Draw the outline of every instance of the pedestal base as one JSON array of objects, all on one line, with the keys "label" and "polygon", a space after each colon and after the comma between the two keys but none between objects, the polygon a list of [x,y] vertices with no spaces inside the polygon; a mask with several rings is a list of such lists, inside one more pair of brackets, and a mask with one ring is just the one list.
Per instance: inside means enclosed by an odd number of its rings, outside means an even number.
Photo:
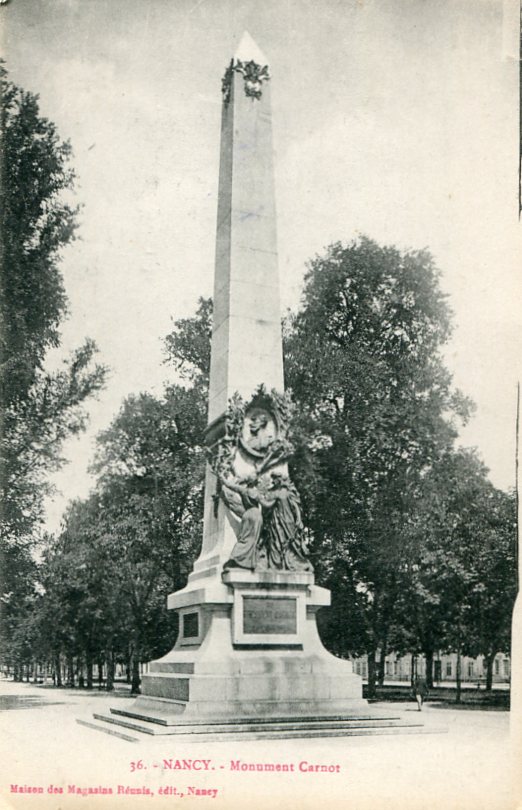
[{"label": "pedestal base", "polygon": [[317,634],[316,611],[329,601],[329,592],[314,585],[313,574],[275,572],[255,573],[239,569],[224,572],[221,583],[213,579],[208,584],[197,588],[192,584],[169,598],[169,607],[177,610],[180,617],[180,629],[175,648],[164,657],[150,664],[149,673],[142,677],[142,694],[124,714],[165,725],[239,721],[263,718],[315,718],[365,712],[368,702],[362,700],[362,679],[353,673],[351,663],[334,657],[325,650]]},{"label": "pedestal base", "polygon": [[176,735],[180,740],[190,735],[191,741],[217,739],[317,737],[418,732],[423,729],[421,723],[370,708],[362,696],[362,679],[353,673],[351,663],[334,657],[325,650],[317,633],[316,613],[320,606],[329,604],[329,592],[314,585],[313,575],[282,572],[255,573],[236,569],[226,572],[219,581],[210,576],[203,586],[195,576],[185,589],[169,597],[169,606],[180,614],[180,630],[175,647],[163,658],[151,664],[149,673],[143,677],[143,692],[129,708],[112,708],[110,715],[95,714],[96,723],[82,721],[86,725],[132,741],[127,730],[149,735]]},{"label": "pedestal base", "polygon": [[368,707],[363,699],[361,678],[352,672],[352,665],[329,654],[322,645],[317,633],[316,612],[320,606],[329,603],[329,592],[314,585],[312,574],[277,572],[256,573],[235,569],[222,574],[223,594],[211,593],[211,588],[183,591],[170,597],[169,604],[180,613],[180,630],[177,644],[165,657],[152,663],[148,674],[143,677],[142,693],[133,706],[139,714],[144,710],[172,716],[172,722],[196,722],[225,719],[336,716]]}]

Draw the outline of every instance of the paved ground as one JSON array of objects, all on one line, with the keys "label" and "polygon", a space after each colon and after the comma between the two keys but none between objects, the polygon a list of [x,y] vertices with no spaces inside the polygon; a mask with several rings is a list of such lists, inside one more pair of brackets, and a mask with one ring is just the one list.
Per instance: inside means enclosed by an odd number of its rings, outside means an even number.
[{"label": "paved ground", "polygon": [[[125,693],[111,694],[20,684],[0,679],[1,776],[0,781],[0,805],[11,808],[70,808],[79,805],[85,808],[142,807],[153,801],[169,807],[224,807],[271,808],[352,808],[356,810],[410,808],[417,810],[492,810],[522,807],[522,801],[516,802],[512,778],[508,712],[448,709],[427,705],[422,715],[428,730],[446,727],[447,733],[422,735],[264,741],[178,743],[171,738],[151,738],[133,744],[77,725],[76,717],[88,717],[93,712],[129,700]],[[288,772],[243,771],[233,768],[236,762],[247,764],[279,764],[288,767]],[[392,711],[417,712],[412,704],[377,704]],[[43,793],[11,792],[11,785],[43,789]],[[314,765],[328,765],[328,772],[309,770]],[[111,794],[93,793],[95,789],[113,790]]]}]

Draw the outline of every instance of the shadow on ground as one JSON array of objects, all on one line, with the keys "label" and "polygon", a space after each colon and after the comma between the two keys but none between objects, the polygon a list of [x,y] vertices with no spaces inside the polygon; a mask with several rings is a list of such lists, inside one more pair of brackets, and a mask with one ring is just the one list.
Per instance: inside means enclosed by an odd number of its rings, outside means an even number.
[{"label": "shadow on ground", "polygon": [[64,703],[64,701],[50,701],[46,698],[21,694],[19,695],[0,695],[0,711],[4,711],[24,709],[31,709],[40,706],[59,705]]},{"label": "shadow on ground", "polygon": [[109,692],[104,689],[95,688],[91,689],[80,687],[58,687],[51,683],[36,684],[23,682],[18,684],[7,679],[2,682],[20,689],[20,693],[0,695],[0,712],[4,711],[37,708],[46,706],[61,705],[80,702],[84,699],[105,699],[109,698],[112,700],[133,699],[137,696],[130,694],[130,687],[126,684],[116,684],[114,690]]}]

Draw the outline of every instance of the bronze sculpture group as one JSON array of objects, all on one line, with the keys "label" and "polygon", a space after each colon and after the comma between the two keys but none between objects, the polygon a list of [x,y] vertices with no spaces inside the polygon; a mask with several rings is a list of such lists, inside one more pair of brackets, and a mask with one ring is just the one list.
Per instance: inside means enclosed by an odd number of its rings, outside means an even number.
[{"label": "bronze sculpture group", "polygon": [[302,519],[300,499],[296,489],[289,479],[278,473],[271,473],[271,487],[265,491],[257,478],[248,478],[237,484],[233,479],[220,478],[224,501],[231,507],[231,500],[226,491],[239,494],[243,510],[236,543],[224,568],[238,567],[253,570],[264,570],[268,569],[298,571],[311,571],[312,567],[307,557],[307,548]]},{"label": "bronze sculpture group", "polygon": [[265,386],[259,386],[248,406],[237,395],[231,399],[220,438],[209,447],[209,461],[218,479],[215,505],[220,499],[225,505],[237,539],[224,569],[241,568],[252,570],[312,571],[304,528],[299,494],[287,475],[286,462],[294,449],[288,438],[288,429],[292,405],[289,395],[266,391]]}]

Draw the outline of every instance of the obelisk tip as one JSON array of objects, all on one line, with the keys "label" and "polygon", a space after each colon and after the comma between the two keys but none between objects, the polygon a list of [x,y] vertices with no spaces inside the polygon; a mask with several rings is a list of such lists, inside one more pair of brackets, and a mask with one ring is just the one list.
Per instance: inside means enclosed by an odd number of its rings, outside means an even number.
[{"label": "obelisk tip", "polygon": [[261,66],[267,65],[268,61],[256,43],[247,31],[244,31],[242,38],[234,56],[234,61],[238,60],[242,62],[248,62],[252,61]]}]

